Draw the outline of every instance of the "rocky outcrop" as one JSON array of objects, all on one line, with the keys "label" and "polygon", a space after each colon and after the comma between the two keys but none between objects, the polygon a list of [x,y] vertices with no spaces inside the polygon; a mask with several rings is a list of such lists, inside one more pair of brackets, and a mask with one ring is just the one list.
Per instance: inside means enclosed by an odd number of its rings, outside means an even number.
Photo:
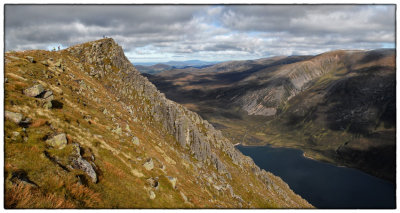
[{"label": "rocky outcrop", "polygon": [[253,82],[253,84],[257,86],[233,97],[232,101],[236,104],[240,105],[244,111],[245,111],[250,115],[255,115],[272,116],[278,113],[279,107],[285,104],[290,99],[311,86],[312,81],[333,70],[337,67],[340,60],[339,53],[332,52],[324,55],[317,56],[309,60],[295,63],[285,66],[282,68],[275,71],[274,75],[261,83]]},{"label": "rocky outcrop", "polygon": [[61,133],[54,136],[50,139],[46,140],[46,143],[51,146],[58,149],[63,149],[67,144],[67,140],[66,135],[65,133]]},{"label": "rocky outcrop", "polygon": [[31,118],[26,117],[22,114],[21,113],[17,113],[5,110],[5,118],[21,126],[25,127],[31,124],[32,120]]},{"label": "rocky outcrop", "polygon": [[24,117],[21,113],[17,113],[8,111],[6,109],[5,114],[5,118],[12,121],[13,122],[17,124],[20,124],[22,121]]},{"label": "rocky outcrop", "polygon": [[24,90],[24,94],[31,97],[35,97],[39,96],[43,91],[44,93],[44,89],[43,85],[39,84],[37,84]]},{"label": "rocky outcrop", "polygon": [[153,169],[154,168],[154,164],[152,158],[149,158],[143,165],[144,168],[149,171]]},{"label": "rocky outcrop", "polygon": [[[199,115],[172,101],[165,98],[164,94],[160,93],[155,86],[139,73],[125,56],[121,47],[116,44],[114,40],[110,39],[104,39],[97,41],[75,46],[67,49],[68,52],[79,58],[84,62],[95,64],[99,74],[99,78],[105,75],[116,75],[121,79],[118,83],[123,90],[112,87],[110,88],[111,92],[126,100],[132,99],[129,91],[136,91],[140,97],[147,99],[149,105],[143,105],[145,114],[153,117],[155,121],[162,123],[165,128],[170,134],[174,135],[179,144],[190,151],[196,159],[207,164],[212,164],[220,174],[225,174],[229,177],[230,175],[226,168],[225,162],[220,159],[218,153],[220,149],[231,158],[233,163],[238,165],[247,164],[251,164],[255,166],[253,162],[243,155],[223,136],[219,130],[215,130],[208,122],[203,120]],[[118,68],[121,71],[117,73],[112,73],[112,68],[108,69],[107,65]]]},{"label": "rocky outcrop", "polygon": [[[113,85],[105,86],[112,94],[116,94],[118,101],[124,104],[132,116],[133,120],[141,120],[145,119],[151,122],[156,122],[161,124],[162,128],[174,137],[180,146],[188,151],[199,161],[201,166],[212,165],[218,172],[221,178],[224,176],[230,180],[231,175],[226,164],[233,163],[244,169],[244,166],[254,168],[254,174],[266,183],[270,178],[266,172],[255,165],[251,158],[245,156],[238,151],[222,134],[206,121],[202,119],[199,115],[172,101],[167,99],[164,94],[160,93],[155,86],[137,71],[125,56],[121,47],[116,44],[113,39],[103,39],[101,40],[80,45],[66,49],[69,53],[78,58],[83,62],[93,64],[94,68],[86,71],[88,75],[101,80],[105,75],[109,79],[113,79]],[[140,100],[141,110],[139,114],[131,112],[128,103],[135,100]],[[149,171],[155,168],[153,161],[150,157],[142,166]],[[156,198],[154,192],[150,191],[150,199]],[[99,110],[105,114],[109,114],[105,108]],[[220,157],[225,154],[229,159]]]},{"label": "rocky outcrop", "polygon": [[93,163],[93,165],[83,158],[80,153],[80,148],[79,144],[73,143],[75,153],[73,153],[70,157],[70,161],[71,161],[70,165],[72,168],[80,170],[87,174],[91,179],[92,182],[95,183],[97,182],[97,175],[93,167],[94,165]]}]

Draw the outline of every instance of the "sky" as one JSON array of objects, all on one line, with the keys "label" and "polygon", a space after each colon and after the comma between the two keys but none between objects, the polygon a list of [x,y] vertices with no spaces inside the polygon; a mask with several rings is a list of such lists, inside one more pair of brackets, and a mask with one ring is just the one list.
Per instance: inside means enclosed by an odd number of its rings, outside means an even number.
[{"label": "sky", "polygon": [[213,61],[243,60],[263,58],[280,55],[314,55],[331,50],[342,49],[362,49],[395,48],[395,5],[5,5],[5,50],[51,49],[60,45],[62,49],[77,44],[99,39],[104,35],[113,38],[124,50],[127,57],[134,63],[194,60]]}]

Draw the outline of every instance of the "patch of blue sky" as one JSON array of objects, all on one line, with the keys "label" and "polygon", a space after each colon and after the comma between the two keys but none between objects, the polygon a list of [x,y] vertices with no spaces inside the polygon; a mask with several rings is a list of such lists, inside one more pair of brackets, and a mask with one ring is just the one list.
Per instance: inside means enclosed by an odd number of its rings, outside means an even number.
[{"label": "patch of blue sky", "polygon": [[53,44],[49,44],[46,48],[46,50],[52,51],[53,50],[58,50],[58,48],[59,46],[61,50],[66,48],[68,47],[61,45],[63,44],[57,43],[51,43]]},{"label": "patch of blue sky", "polygon": [[381,46],[383,48],[395,48],[395,43],[382,43]]}]

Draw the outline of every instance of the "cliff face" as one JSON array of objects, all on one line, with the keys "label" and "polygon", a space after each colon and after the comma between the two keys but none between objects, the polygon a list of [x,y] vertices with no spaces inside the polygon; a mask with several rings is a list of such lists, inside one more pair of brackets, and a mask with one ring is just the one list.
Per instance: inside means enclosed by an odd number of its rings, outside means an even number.
[{"label": "cliff face", "polygon": [[243,81],[247,82],[256,81],[256,85],[259,84],[258,88],[246,91],[233,99],[233,102],[241,106],[242,109],[250,115],[254,115],[271,116],[276,115],[280,107],[293,97],[310,87],[310,82],[324,75],[334,69],[336,69],[340,60],[339,55],[340,53],[331,52],[331,53],[320,55],[308,60],[290,64],[277,69],[272,72],[266,72],[267,75],[261,71],[258,75],[256,74]]},{"label": "cliff face", "polygon": [[373,50],[371,51],[348,51],[338,54],[339,59],[326,75],[311,82],[307,90],[289,100],[276,120],[269,126],[274,126],[295,135],[296,140],[301,140],[305,147],[311,147],[325,156],[325,160],[335,161],[340,164],[361,169],[371,174],[395,182],[396,140],[395,136],[396,128],[396,86],[395,79],[396,75],[395,54],[394,50]]},{"label": "cliff face", "polygon": [[125,56],[122,49],[110,38],[74,46],[58,52],[36,51],[6,53],[5,86],[5,183],[6,187],[5,200],[7,208],[147,208],[151,207],[166,208],[200,208],[204,207],[221,208],[308,208],[313,207],[295,193],[278,177],[257,167],[251,159],[243,155],[217,130],[197,114],[168,99],[151,83],[137,71]]}]

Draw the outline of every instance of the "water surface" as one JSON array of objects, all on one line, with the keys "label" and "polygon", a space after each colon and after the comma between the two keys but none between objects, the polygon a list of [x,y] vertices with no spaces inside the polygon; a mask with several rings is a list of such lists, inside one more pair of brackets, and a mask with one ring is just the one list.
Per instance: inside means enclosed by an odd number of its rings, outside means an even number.
[{"label": "water surface", "polygon": [[249,147],[238,145],[237,148],[244,154],[251,157],[258,166],[282,178],[289,185],[291,189],[317,208],[333,208],[337,209],[348,208],[356,209],[373,208],[395,208],[395,185],[387,181],[375,177],[355,169],[335,166],[303,157],[303,151],[289,148],[273,148],[269,146],[255,146]]}]

